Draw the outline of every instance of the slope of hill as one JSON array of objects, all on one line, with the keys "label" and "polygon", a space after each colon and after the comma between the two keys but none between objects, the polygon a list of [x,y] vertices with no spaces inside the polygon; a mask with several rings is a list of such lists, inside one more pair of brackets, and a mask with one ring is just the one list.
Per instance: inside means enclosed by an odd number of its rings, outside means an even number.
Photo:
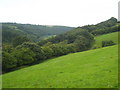
[{"label": "slope of hill", "polygon": [[118,44],[119,40],[118,42],[118,34],[120,34],[120,32],[115,32],[111,33],[98,36],[95,37],[95,42],[94,46],[97,47],[102,47],[102,41],[107,41],[111,40],[116,44]]},{"label": "slope of hill", "polygon": [[[55,26],[39,25],[26,24],[10,23],[2,23],[3,35],[3,42],[9,42],[9,43],[14,40],[12,39],[16,37],[15,36],[19,34],[22,35],[22,34],[25,35],[33,41],[39,41],[43,39],[44,38],[45,38],[61,34],[63,34],[68,31],[70,31],[76,27],[59,26]],[[80,27],[77,28],[88,30],[86,31],[88,31],[94,35],[98,35],[114,32],[118,31],[118,26],[120,27],[120,25],[118,25],[117,27],[117,19],[113,17],[108,20],[102,22],[95,25],[87,25]],[[9,37],[5,34],[8,34],[9,32]]]},{"label": "slope of hill", "polygon": [[40,40],[39,45],[43,45],[49,42],[55,43],[59,43],[59,42],[67,40],[69,44],[70,43],[75,40],[73,40],[74,37],[78,37],[78,35],[80,35],[82,30],[85,31],[86,31],[93,35],[93,36],[97,36],[110,33],[116,32],[120,31],[120,24],[117,24],[117,19],[112,17],[111,19],[110,17],[110,19],[103,22],[99,23],[95,25],[87,25],[82,27],[78,27],[72,30],[56,36],[52,38],[47,38],[49,39],[41,41]]},{"label": "slope of hill", "polygon": [[117,24],[117,19],[113,17],[111,17],[111,18],[105,21],[99,23],[95,25],[86,25],[82,27],[80,27],[80,28],[88,30],[90,32],[91,32],[97,29],[98,30],[99,29],[103,29],[111,27]]},{"label": "slope of hill", "polygon": [[[62,34],[63,33],[71,30],[75,28],[74,27],[60,26],[51,26],[39,25],[25,24],[11,23],[2,23],[3,35],[4,38],[2,39],[6,39],[6,36],[4,36],[4,32],[6,35],[6,32],[16,32],[25,34],[31,36],[31,37],[39,40],[45,37],[55,35]],[[7,39],[8,41],[8,38]]]},{"label": "slope of hill", "polygon": [[58,88],[113,88],[117,87],[118,76],[118,69],[117,71],[118,65],[118,56],[117,52],[118,48],[118,45],[113,45],[115,46],[110,46],[108,47],[91,50],[67,55],[52,59],[46,61],[40,64],[36,65],[26,68],[12,72],[4,74],[3,77],[3,88],[8,88],[12,87],[17,88]]}]

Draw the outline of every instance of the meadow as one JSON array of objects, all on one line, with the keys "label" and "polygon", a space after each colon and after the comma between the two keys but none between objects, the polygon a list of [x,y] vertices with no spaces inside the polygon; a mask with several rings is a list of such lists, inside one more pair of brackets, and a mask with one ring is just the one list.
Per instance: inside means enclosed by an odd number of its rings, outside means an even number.
[{"label": "meadow", "polygon": [[118,45],[113,45],[115,46],[112,46],[96,49],[91,50],[82,52],[74,53],[66,55],[52,59],[50,59],[40,64],[31,66],[26,68],[21,69],[19,70],[4,74],[3,77],[3,88],[116,88],[118,83],[118,53],[117,55],[118,49]]},{"label": "meadow", "polygon": [[112,32],[114,33],[110,33],[98,36],[95,37],[95,43],[93,47],[102,47],[102,41],[107,41],[111,40],[116,44],[118,44],[119,40],[118,42],[118,34],[120,34],[120,32]]}]

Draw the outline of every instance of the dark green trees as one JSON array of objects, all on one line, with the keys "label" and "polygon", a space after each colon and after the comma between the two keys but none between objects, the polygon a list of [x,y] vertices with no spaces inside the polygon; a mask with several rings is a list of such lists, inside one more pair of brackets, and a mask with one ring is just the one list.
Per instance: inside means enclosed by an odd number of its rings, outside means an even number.
[{"label": "dark green trees", "polygon": [[14,49],[11,45],[5,44],[3,44],[2,49],[3,47],[2,56],[2,67],[3,71],[8,71],[8,70],[17,66],[17,61],[13,55],[14,54],[10,54],[12,53]]},{"label": "dark green trees", "polygon": [[43,60],[45,58],[44,53],[40,46],[35,43],[27,42],[23,43],[23,44],[18,46],[18,47],[15,48],[18,49],[18,50],[22,48],[27,48],[31,50],[35,55],[34,60],[37,61]]},{"label": "dark green trees", "polygon": [[110,40],[111,41],[102,41],[102,47],[111,46],[116,44],[114,42]]},{"label": "dark green trees", "polygon": [[51,46],[43,46],[42,49],[44,53],[44,59],[48,59],[52,57],[53,57],[54,52],[53,52],[52,48],[49,47]]},{"label": "dark green trees", "polygon": [[17,67],[20,66],[24,65],[28,65],[34,62],[35,58],[34,60],[35,55],[36,54],[32,52],[34,51],[32,51],[28,48],[21,48],[16,50],[12,53],[15,58],[17,62]]},{"label": "dark green trees", "polygon": [[3,52],[2,55],[2,68],[3,72],[8,71],[8,70],[16,67],[17,65],[17,61],[15,57],[9,53],[7,52]]},{"label": "dark green trees", "polygon": [[90,44],[88,43],[86,38],[82,36],[79,36],[75,41],[75,43],[74,41],[77,51],[81,51],[86,50],[88,49],[87,44]]},{"label": "dark green trees", "polygon": [[13,46],[15,46],[15,47],[19,45],[20,45],[25,42],[29,42],[30,40],[25,36],[18,36],[14,38],[13,41]]}]

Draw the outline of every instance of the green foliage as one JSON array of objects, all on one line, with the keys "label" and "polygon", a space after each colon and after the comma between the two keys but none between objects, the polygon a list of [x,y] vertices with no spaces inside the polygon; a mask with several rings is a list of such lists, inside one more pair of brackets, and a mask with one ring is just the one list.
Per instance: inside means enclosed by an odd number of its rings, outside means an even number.
[{"label": "green foliage", "polygon": [[88,44],[91,44],[87,42],[89,42],[85,37],[81,36],[79,36],[75,41],[75,43],[74,41],[77,51],[83,51],[88,49],[89,47],[87,46],[91,46]]},{"label": "green foliage", "polygon": [[58,43],[62,42],[66,40],[68,44],[74,43],[75,40],[80,36],[82,36],[88,39],[90,44],[92,42],[94,41],[94,37],[86,30],[80,29],[81,28],[77,28],[75,29],[65,33],[52,38],[39,42],[38,45],[43,45],[47,43],[47,42]]},{"label": "green foliage", "polygon": [[116,32],[120,31],[120,24],[107,28],[103,29],[97,29],[91,32],[93,35],[100,35],[109,33]]},{"label": "green foliage", "polygon": [[[3,42],[6,43],[11,43],[11,44],[15,42],[12,40],[18,36],[25,36],[30,39],[30,40],[34,42],[42,40],[44,41],[38,44],[41,45],[45,45],[43,44],[48,43],[44,40],[42,39],[47,38],[53,38],[53,41],[52,39],[48,40],[48,41],[56,43],[58,43],[65,40],[68,40],[68,43],[70,43],[74,42],[75,37],[75,33],[72,31],[73,34],[70,34],[70,32],[65,34],[64,33],[73,29],[76,29],[72,27],[58,26],[50,26],[52,27],[48,26],[38,25],[25,24],[9,23],[2,23],[3,35],[2,33],[3,37]],[[100,35],[113,32],[119,31],[120,25],[118,24],[117,23],[117,19],[113,17],[111,18],[110,19],[103,22],[99,23],[95,25],[88,25],[76,28],[77,29],[84,29],[93,34],[94,35]],[[60,34],[62,35],[59,36],[59,34]],[[58,35],[57,37],[54,36]],[[71,35],[68,35],[69,34]],[[67,36],[64,36],[65,35]]]},{"label": "green foliage", "polygon": [[111,46],[116,44],[114,42],[110,40],[111,41],[102,41],[102,47]]},{"label": "green foliage", "polygon": [[83,52],[76,53],[70,54],[52,59],[50,59],[42,63],[29,67],[21,69],[11,73],[7,73],[1,76],[3,81],[2,84],[3,84],[3,88],[98,88],[117,88],[118,84],[118,56],[117,51],[118,53],[118,46],[116,45],[108,47],[107,47],[91,50]]},{"label": "green foliage", "polygon": [[35,54],[28,48],[21,48],[19,49],[18,49],[14,52],[12,53],[16,59],[17,61],[17,66],[27,65],[26,64],[28,65],[34,62],[34,60]]},{"label": "green foliage", "polygon": [[[12,74],[8,73],[3,75],[3,80],[4,78],[3,84],[4,82],[3,87],[27,87],[32,88],[30,87],[44,88],[48,87],[49,88],[56,88],[54,87],[63,88],[73,88],[77,87],[82,88],[99,87],[103,88],[104,87],[117,87],[116,81],[117,79],[115,75],[117,75],[115,69],[117,68],[116,64],[117,56],[116,51],[117,46],[113,46],[116,42],[114,44],[114,40],[116,40],[117,40],[115,36],[114,39],[107,39],[109,38],[113,38],[112,32],[116,32],[120,30],[120,25],[116,24],[116,20],[115,18],[111,18],[111,19],[96,25],[90,25],[76,28],[73,30],[67,32],[59,35],[53,37],[51,36],[56,33],[52,32],[52,34],[50,32],[46,33],[48,31],[46,30],[42,32],[40,31],[44,30],[43,28],[48,28],[45,26],[40,30],[39,31],[40,27],[36,25],[9,24],[5,24],[3,33],[3,37],[5,37],[3,47],[3,72],[6,72],[17,69],[26,65],[31,65],[39,63],[47,59],[48,59],[59,56],[61,57],[49,60],[38,65],[13,72]],[[103,36],[95,37],[96,40],[95,45],[97,45],[96,42],[97,42],[101,43],[103,47],[107,46],[112,46],[111,47],[102,48],[85,52],[75,53],[75,52],[89,50],[92,46],[94,43],[94,39],[93,35],[99,35],[105,34],[107,33],[111,33],[111,36],[107,35],[104,38],[104,35]],[[46,36],[50,36],[50,38],[48,38],[37,43],[29,42],[33,36],[33,41],[37,41]],[[11,45],[8,43],[12,42]],[[76,54],[69,54],[70,53],[74,53]],[[59,81],[59,85],[58,87],[58,83]],[[64,55],[67,55],[65,56],[61,56]],[[105,57],[100,57],[103,56]],[[17,77],[12,77],[15,76]],[[41,82],[43,83],[38,83]]]},{"label": "green foliage", "polygon": [[4,73],[4,71],[8,71],[8,70],[17,66],[17,61],[13,55],[7,52],[4,52],[3,50],[2,57],[2,67]]},{"label": "green foliage", "polygon": [[59,56],[64,55],[75,52],[80,51],[88,50],[91,46],[94,41],[94,39],[92,35],[87,31],[82,29],[76,29],[71,31],[70,31],[64,34],[59,35],[55,37],[50,38],[44,41],[39,42],[41,43],[36,43],[28,42],[26,42],[30,40],[25,37],[21,36],[16,37],[13,41],[13,44],[15,48],[16,46],[15,50],[11,50],[12,48],[6,46],[4,47],[7,47],[7,50],[4,51],[10,52],[12,53],[14,57],[17,61],[17,67],[24,66],[22,65],[27,65],[39,63],[44,60],[47,59],[54,57],[55,57]]},{"label": "green foliage", "polygon": [[74,43],[72,44],[67,44],[66,47],[68,51],[68,53],[73,53],[77,52],[75,44]]},{"label": "green foliage", "polygon": [[10,53],[15,49],[11,46],[13,45],[7,44],[2,44],[2,51],[4,51],[8,53]]},{"label": "green foliage", "polygon": [[53,57],[53,53],[54,53],[52,49],[53,48],[51,48],[48,46],[43,46],[42,49],[44,53],[44,59],[48,59],[52,57]]},{"label": "green foliage", "polygon": [[18,36],[24,35],[25,34],[19,31],[9,29],[11,30],[9,30],[5,29],[5,31],[3,27],[2,34],[2,42],[5,43],[12,43],[14,38]]},{"label": "green foliage", "polygon": [[30,40],[25,36],[18,36],[14,38],[13,41],[13,46],[15,46],[15,47],[19,45],[20,45],[25,42],[29,42]]},{"label": "green foliage", "polygon": [[99,48],[97,47],[102,47],[102,41],[108,41],[112,40],[115,44],[118,44],[120,41],[118,41],[119,39],[118,40],[118,35],[120,32],[114,32],[112,33],[106,34],[98,36],[95,37],[95,42],[93,46],[94,47]]},{"label": "green foliage", "polygon": [[[60,26],[55,27],[51,27],[36,25],[24,24],[8,23],[4,23],[3,26],[3,37],[5,37],[6,38],[2,41],[4,42],[3,47],[3,51],[8,54],[6,54],[4,56],[5,63],[7,61],[6,57],[9,57],[8,53],[9,54],[11,54],[11,56],[9,60],[13,57],[16,61],[17,62],[17,66],[14,68],[17,68],[26,65],[31,65],[39,63],[44,60],[55,57],[68,54],[71,53],[88,50],[93,46],[95,40],[93,35],[100,35],[113,32],[119,31],[120,27],[120,25],[118,24],[116,24],[116,19],[114,18],[112,18],[108,20],[95,25],[90,25],[76,28],[72,30],[71,31],[69,27],[58,27]],[[42,36],[42,38],[46,36],[46,35],[51,37],[46,39],[39,41],[41,42],[33,43],[33,41],[39,40]],[[102,43],[105,44],[102,46],[106,46],[113,45],[114,43],[110,41],[106,43],[107,42]],[[63,33],[61,31],[57,33],[54,30],[59,30],[60,28],[64,30],[65,33]],[[53,30],[51,31],[47,32],[47,30]],[[68,32],[65,31],[69,30],[68,31]],[[55,34],[61,34],[57,35]],[[102,39],[101,43],[103,41]],[[34,37],[33,39],[31,38]],[[11,45],[10,43],[11,41]],[[52,36],[53,35],[55,36]],[[9,70],[9,67],[8,68]]]},{"label": "green foliage", "polygon": [[70,53],[72,53],[78,51],[82,51],[87,50],[92,46],[94,41],[94,37],[86,30],[81,29],[77,28],[75,29],[60,35],[44,40],[41,41],[37,44],[44,47],[45,46],[47,46],[51,48],[53,52],[53,57],[64,55]]},{"label": "green foliage", "polygon": [[34,52],[35,56],[34,60],[35,58],[35,61],[39,61],[44,59],[45,57],[44,53],[40,46],[39,47],[36,43],[26,42],[24,43],[23,44],[18,46],[19,47],[15,47],[18,49],[23,48],[28,48],[32,51]]},{"label": "green foliage", "polygon": [[120,31],[120,24],[117,23],[117,19],[113,17],[111,18],[110,19],[103,22],[99,23],[95,25],[88,25],[81,27],[77,27],[80,28],[84,29],[96,36],[99,35],[110,33]]},{"label": "green foliage", "polygon": [[[111,18],[103,22],[99,23],[95,25],[87,25],[82,27],[78,27],[84,29],[85,29],[90,32],[91,32],[95,35],[99,33],[101,34],[104,34],[105,30],[105,29],[109,29],[113,26],[117,25],[117,19],[113,17],[111,17]],[[102,30],[102,33],[101,32]],[[107,33],[107,32],[106,31],[106,33]]]},{"label": "green foliage", "polygon": [[3,74],[5,71],[9,71],[11,68],[15,68],[17,65],[17,61],[13,55],[10,53],[12,53],[14,49],[11,45],[7,44],[3,44],[2,47],[2,57],[1,55],[2,59],[1,57],[2,61],[2,66]]},{"label": "green foliage", "polygon": [[3,42],[6,43],[12,43],[13,39],[18,36],[22,36],[26,35],[30,40],[35,42],[47,37],[57,35],[68,31],[73,29],[73,27],[59,26],[52,26],[52,27],[40,25],[25,24],[9,23],[2,23]]}]

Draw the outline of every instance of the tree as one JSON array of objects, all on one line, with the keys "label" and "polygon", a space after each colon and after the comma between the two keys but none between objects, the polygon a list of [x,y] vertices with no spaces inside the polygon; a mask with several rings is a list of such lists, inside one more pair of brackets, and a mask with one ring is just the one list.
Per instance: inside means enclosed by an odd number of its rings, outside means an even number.
[{"label": "tree", "polygon": [[17,65],[20,66],[24,65],[28,65],[34,62],[34,60],[35,54],[28,48],[21,48],[12,53],[17,60]]},{"label": "tree", "polygon": [[75,41],[74,43],[76,47],[77,51],[83,51],[89,49],[91,46],[91,42],[89,40],[82,36],[79,36]]},{"label": "tree", "polygon": [[13,45],[7,44],[2,44],[2,51],[4,51],[8,53],[10,53],[15,49],[11,46]]},{"label": "tree", "polygon": [[43,46],[42,49],[44,53],[45,59],[49,59],[49,58],[53,57],[53,53],[54,53],[52,49],[53,48],[51,48],[48,46]]},{"label": "tree", "polygon": [[44,52],[40,46],[35,43],[27,42],[23,43],[23,44],[16,47],[16,49],[25,48],[29,48],[35,55],[35,59],[34,57],[35,61],[39,61],[45,59],[45,57]]},{"label": "tree", "polygon": [[116,44],[111,40],[109,41],[102,41],[102,47],[111,46]]},{"label": "tree", "polygon": [[15,37],[13,41],[13,46],[15,46],[15,47],[25,42],[29,42],[30,40],[25,36],[17,36],[19,37]]},{"label": "tree", "polygon": [[13,68],[16,67],[17,63],[17,61],[12,54],[8,53],[3,51],[2,56],[2,68],[3,72],[8,71]]}]

